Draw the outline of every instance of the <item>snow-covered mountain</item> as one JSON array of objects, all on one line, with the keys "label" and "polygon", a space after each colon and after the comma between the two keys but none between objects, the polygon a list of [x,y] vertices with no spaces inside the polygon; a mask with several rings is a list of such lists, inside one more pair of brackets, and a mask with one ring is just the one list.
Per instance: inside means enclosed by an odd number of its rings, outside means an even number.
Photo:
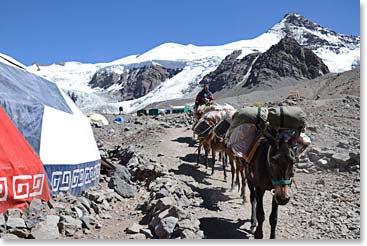
[{"label": "snow-covered mountain", "polygon": [[[236,58],[241,59],[251,53],[258,52],[262,53],[281,40],[284,36],[289,35],[293,37],[301,44],[309,48],[323,60],[331,72],[339,72],[350,70],[353,65],[359,64],[360,56],[360,38],[356,36],[341,35],[310,21],[298,14],[291,13],[284,16],[282,20],[262,35],[250,40],[243,40],[219,46],[206,46],[184,45],[173,43],[166,43],[152,49],[140,55],[132,55],[109,63],[87,64],[76,62],[68,62],[46,66],[35,64],[27,68],[31,71],[59,84],[64,89],[76,95],[78,105],[84,112],[97,111],[109,113],[116,112],[119,106],[123,106],[126,112],[133,112],[155,102],[174,99],[189,98],[193,97],[199,89],[198,84],[205,75],[215,70],[224,58],[235,50],[242,50],[241,55]],[[123,82],[112,85],[108,88],[94,88],[89,84],[94,75],[112,73],[120,75],[127,74],[134,69],[152,65],[158,65],[168,69],[180,69],[180,72],[160,83],[143,96],[132,100],[119,102],[109,95],[118,92],[124,86]]]}]

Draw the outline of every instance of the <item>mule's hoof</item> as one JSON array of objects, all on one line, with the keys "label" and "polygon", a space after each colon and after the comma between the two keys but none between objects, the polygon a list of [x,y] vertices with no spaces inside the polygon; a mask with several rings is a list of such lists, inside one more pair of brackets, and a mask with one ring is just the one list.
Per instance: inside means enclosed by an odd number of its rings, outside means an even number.
[{"label": "mule's hoof", "polygon": [[251,233],[254,234],[255,234],[256,229],[256,225],[251,225],[250,230]]},{"label": "mule's hoof", "polygon": [[258,230],[256,230],[254,234],[255,239],[263,239],[263,232]]}]

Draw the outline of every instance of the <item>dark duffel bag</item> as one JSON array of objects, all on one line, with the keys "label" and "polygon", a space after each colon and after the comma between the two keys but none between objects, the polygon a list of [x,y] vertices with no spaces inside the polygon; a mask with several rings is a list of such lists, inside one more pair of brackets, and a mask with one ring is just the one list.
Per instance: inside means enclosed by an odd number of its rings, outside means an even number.
[{"label": "dark duffel bag", "polygon": [[304,111],[299,107],[295,106],[282,106],[278,107],[270,108],[268,112],[268,119],[269,123],[272,127],[281,128],[286,128],[295,129],[304,128],[305,126],[305,121],[306,115]]},{"label": "dark duffel bag", "polygon": [[267,108],[263,107],[256,107],[252,106],[254,107],[245,107],[240,109],[235,112],[232,118],[231,128],[235,128],[240,125],[245,124],[254,124],[260,127],[264,126],[267,120],[268,116],[268,112]]},{"label": "dark duffel bag", "polygon": [[215,135],[219,138],[223,138],[228,130],[231,124],[228,119],[224,119],[222,120],[215,126],[213,130],[214,130]]},{"label": "dark duffel bag", "polygon": [[197,124],[194,129],[194,133],[198,135],[200,137],[206,137],[212,128],[213,126],[209,124],[210,123],[205,120],[200,120]]}]

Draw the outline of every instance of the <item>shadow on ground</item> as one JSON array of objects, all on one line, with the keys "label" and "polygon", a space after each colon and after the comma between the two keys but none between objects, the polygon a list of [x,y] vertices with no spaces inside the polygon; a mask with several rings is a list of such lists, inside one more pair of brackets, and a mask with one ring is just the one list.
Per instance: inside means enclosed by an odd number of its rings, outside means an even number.
[{"label": "shadow on ground", "polygon": [[173,140],[170,141],[173,141],[181,143],[187,143],[188,145],[188,147],[197,147],[196,144],[197,144],[196,140],[195,140],[191,137],[179,137]]},{"label": "shadow on ground", "polygon": [[[183,157],[177,157],[181,160],[185,162],[190,163],[196,164],[197,162],[197,153],[190,153]],[[221,172],[223,178],[221,179],[216,179],[218,180],[226,182],[225,181],[223,171],[223,166],[221,162],[216,161],[215,168],[215,172]],[[208,174],[211,174],[212,170],[212,159],[210,156],[208,159],[208,168],[207,170]],[[202,155],[200,158],[199,165],[204,167],[205,169],[205,159]],[[227,164],[226,170],[227,174],[227,178],[230,177],[231,173],[230,168]],[[192,167],[193,169],[197,169],[199,167],[193,165]],[[190,175],[191,176],[190,172],[188,172],[184,174],[186,175]],[[213,179],[215,178],[210,178]]]},{"label": "shadow on ground", "polygon": [[202,198],[204,202],[200,206],[209,210],[216,211],[219,211],[218,202],[222,202],[227,201],[232,199],[228,196],[223,193],[225,193],[227,189],[222,187],[201,188],[190,185],[190,188],[194,191],[198,192]]},{"label": "shadow on ground", "polygon": [[249,235],[250,234],[245,231],[240,229],[241,226],[248,221],[240,220],[236,223],[233,222],[233,221],[222,218],[215,218],[211,217],[205,218],[206,217],[199,219],[200,221],[200,229],[204,231],[204,235],[206,239],[249,239]]},{"label": "shadow on ground", "polygon": [[197,161],[197,153],[190,153],[183,157],[179,157],[179,159],[185,162],[196,163]]},{"label": "shadow on ground", "polygon": [[208,178],[209,174],[201,171],[200,172],[199,168],[194,166],[194,165],[186,163],[184,163],[178,166],[178,170],[170,170],[177,175],[184,175],[192,177],[195,181],[199,183],[204,184],[210,185],[211,184],[204,180],[207,178]]}]

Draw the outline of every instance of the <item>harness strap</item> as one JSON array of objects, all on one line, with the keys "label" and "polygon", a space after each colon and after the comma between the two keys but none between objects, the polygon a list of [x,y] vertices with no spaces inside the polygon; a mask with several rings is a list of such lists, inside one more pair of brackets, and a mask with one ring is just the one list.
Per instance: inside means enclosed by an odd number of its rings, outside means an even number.
[{"label": "harness strap", "polygon": [[256,125],[259,126],[260,120],[260,113],[261,109],[259,106],[258,109],[256,119]]},{"label": "harness strap", "polygon": [[290,185],[292,183],[292,179],[287,179],[289,180],[272,180],[272,185]]},{"label": "harness strap", "polygon": [[284,115],[284,111],[283,106],[280,106],[280,126],[283,127],[284,127],[284,117],[285,119]]},{"label": "harness strap", "polygon": [[292,179],[287,179],[285,180],[273,180],[270,182],[274,185],[290,185],[292,183]]},{"label": "harness strap", "polygon": [[263,139],[263,136],[262,135],[258,135],[255,140],[252,146],[248,152],[244,155],[244,160],[245,158],[246,163],[250,164],[260,144],[262,139]]}]

